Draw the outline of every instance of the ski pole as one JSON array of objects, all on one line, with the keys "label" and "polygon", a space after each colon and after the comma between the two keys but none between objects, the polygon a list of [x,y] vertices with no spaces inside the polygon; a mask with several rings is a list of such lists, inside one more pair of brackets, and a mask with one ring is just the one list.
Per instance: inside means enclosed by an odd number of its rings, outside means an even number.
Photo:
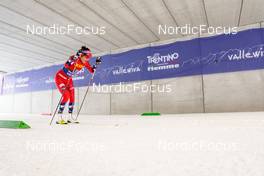
[{"label": "ski pole", "polygon": [[88,86],[87,88],[84,96],[79,109],[78,111],[75,119],[73,118],[76,122],[77,120],[79,115],[82,108],[87,95],[89,91],[89,88],[94,78],[96,71],[97,70],[95,70],[92,76],[89,81]]},{"label": "ski pole", "polygon": [[52,117],[51,122],[50,120],[50,125],[51,125],[57,112],[59,106],[62,100],[63,96],[63,94],[62,94],[60,99],[53,114]]},{"label": "ski pole", "polygon": [[[89,87],[90,87],[95,75],[96,71],[96,69],[95,69],[93,74],[89,81],[88,86],[83,99],[81,103],[80,107],[78,111],[75,120],[73,117],[73,120],[77,121],[79,115],[82,108],[87,95],[89,91]],[[102,60],[102,59],[100,56],[96,58],[96,65],[97,65],[101,64]]]}]

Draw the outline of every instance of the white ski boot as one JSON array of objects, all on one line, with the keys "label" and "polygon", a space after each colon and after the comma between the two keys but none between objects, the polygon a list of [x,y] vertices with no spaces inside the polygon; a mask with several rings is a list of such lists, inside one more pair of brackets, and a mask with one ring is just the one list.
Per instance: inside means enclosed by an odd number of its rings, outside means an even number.
[{"label": "white ski boot", "polygon": [[57,116],[58,121],[57,119],[56,124],[65,125],[68,123],[63,119],[63,114],[57,114],[58,118]]},{"label": "white ski boot", "polygon": [[75,119],[73,114],[71,113],[69,113],[67,117],[67,123],[74,123],[78,124],[80,122],[76,119]]}]

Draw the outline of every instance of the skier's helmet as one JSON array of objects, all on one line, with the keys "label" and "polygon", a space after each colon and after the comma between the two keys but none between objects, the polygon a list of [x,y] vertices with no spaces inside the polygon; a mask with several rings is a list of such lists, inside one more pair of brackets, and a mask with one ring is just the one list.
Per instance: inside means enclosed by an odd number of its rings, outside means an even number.
[{"label": "skier's helmet", "polygon": [[89,60],[92,56],[91,50],[85,46],[82,46],[81,48],[77,53],[78,56],[83,57],[81,56],[86,56],[86,59]]}]

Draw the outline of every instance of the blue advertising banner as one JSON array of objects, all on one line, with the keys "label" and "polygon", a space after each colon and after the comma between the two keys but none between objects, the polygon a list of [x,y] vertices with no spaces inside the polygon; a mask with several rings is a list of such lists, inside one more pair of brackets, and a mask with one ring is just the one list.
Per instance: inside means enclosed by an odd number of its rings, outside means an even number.
[{"label": "blue advertising banner", "polygon": [[63,66],[61,65],[53,65],[55,66],[40,68],[42,69],[36,69],[28,71],[11,74],[4,76],[3,94],[26,92],[44,90],[53,89],[56,87],[54,83],[54,76],[58,69],[59,69]]},{"label": "blue advertising banner", "polygon": [[3,77],[4,76],[0,75],[0,95],[2,95],[3,91],[2,93],[3,89]]},{"label": "blue advertising banner", "polygon": [[207,38],[203,38],[199,41],[201,41],[201,59],[203,63],[203,74],[217,73],[230,72],[234,71],[247,70],[259,69],[264,68],[264,61],[263,63],[264,56],[264,52],[263,48],[264,44],[263,39],[260,35],[263,33],[263,29],[253,29],[249,30],[240,32],[236,35],[223,35]]},{"label": "blue advertising banner", "polygon": [[[102,57],[103,61],[97,70],[94,80],[96,84],[109,84],[123,82],[129,82],[185,76],[207,74],[230,72],[248,70],[260,69],[264,68],[264,29],[252,29],[239,32],[235,35],[221,35],[210,37],[200,38],[186,41],[182,41],[164,45],[131,50],[123,53],[106,55]],[[49,67],[11,74],[4,76],[2,92],[4,94],[55,89],[54,78],[55,74],[63,65],[54,65]],[[86,86],[91,76],[87,70],[83,70],[74,76],[74,83],[76,87]],[[91,64],[96,61],[93,57]]]}]

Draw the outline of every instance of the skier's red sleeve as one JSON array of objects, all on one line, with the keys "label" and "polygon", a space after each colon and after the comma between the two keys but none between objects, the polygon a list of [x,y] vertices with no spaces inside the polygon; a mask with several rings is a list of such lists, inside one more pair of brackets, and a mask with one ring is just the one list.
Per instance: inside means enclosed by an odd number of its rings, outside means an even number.
[{"label": "skier's red sleeve", "polygon": [[94,70],[90,64],[88,63],[90,62],[86,62],[85,65],[86,69],[89,70],[90,73],[93,73],[94,71]]}]

